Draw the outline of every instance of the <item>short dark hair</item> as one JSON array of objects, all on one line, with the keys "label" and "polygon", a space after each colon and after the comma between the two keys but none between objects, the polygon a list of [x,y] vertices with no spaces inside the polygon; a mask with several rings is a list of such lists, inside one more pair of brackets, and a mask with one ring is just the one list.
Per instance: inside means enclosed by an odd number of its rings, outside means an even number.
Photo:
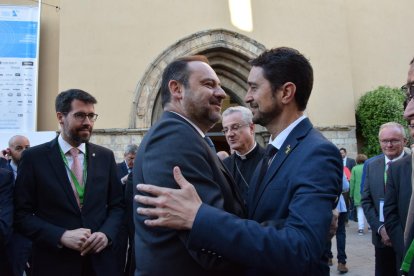
[{"label": "short dark hair", "polygon": [[69,89],[58,94],[55,101],[55,108],[56,112],[62,112],[62,113],[71,111],[71,104],[74,99],[78,100],[88,104],[95,104],[98,102],[97,101],[93,96],[86,92],[82,90],[78,89]]},{"label": "short dark hair", "polygon": [[264,77],[270,82],[273,92],[276,92],[281,86],[287,82],[291,82],[295,84],[296,88],[295,100],[300,111],[305,110],[310,96],[313,85],[313,70],[311,65],[308,60],[298,51],[292,48],[286,47],[281,47],[272,49],[266,51],[254,59],[249,62],[253,66],[261,67],[264,72]]},{"label": "short dark hair", "polygon": [[341,151],[345,151],[343,152],[347,153],[347,150],[346,149],[342,147],[343,148],[338,149]]},{"label": "short dark hair", "polygon": [[184,87],[188,87],[188,82],[190,74],[188,67],[188,63],[194,61],[200,61],[209,64],[207,57],[200,55],[195,55],[193,56],[189,56],[181,57],[168,64],[163,73],[162,78],[160,90],[162,102],[162,107],[164,108],[166,104],[170,102],[171,98],[169,87],[169,80],[175,80],[184,85]]}]

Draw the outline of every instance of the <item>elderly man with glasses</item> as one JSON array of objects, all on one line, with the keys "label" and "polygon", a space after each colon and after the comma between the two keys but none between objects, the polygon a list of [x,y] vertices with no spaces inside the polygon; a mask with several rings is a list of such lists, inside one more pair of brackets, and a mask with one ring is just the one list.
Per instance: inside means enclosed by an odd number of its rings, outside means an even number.
[{"label": "elderly man with glasses", "polygon": [[379,130],[379,142],[384,156],[376,159],[366,165],[365,183],[361,202],[367,220],[372,229],[372,242],[375,248],[375,275],[397,275],[396,257],[391,240],[384,225],[384,214],[383,210],[387,179],[387,171],[390,166],[390,164],[404,157],[405,153],[403,149],[407,141],[405,137],[405,131],[402,125],[394,122],[382,124]]},{"label": "elderly man with glasses", "polygon": [[230,107],[223,112],[222,117],[223,132],[226,138],[228,144],[233,153],[230,157],[226,158],[223,162],[230,171],[238,186],[242,194],[244,200],[246,203],[248,189],[251,178],[255,170],[257,165],[264,155],[265,151],[255,140],[255,126],[252,121],[253,115],[251,110],[242,106],[237,106],[233,107]]}]

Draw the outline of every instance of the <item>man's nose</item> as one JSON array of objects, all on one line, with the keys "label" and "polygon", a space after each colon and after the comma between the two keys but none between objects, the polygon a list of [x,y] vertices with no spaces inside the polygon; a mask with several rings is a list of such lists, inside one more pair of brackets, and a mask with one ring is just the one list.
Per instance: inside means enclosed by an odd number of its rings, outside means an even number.
[{"label": "man's nose", "polygon": [[218,86],[214,93],[215,96],[223,99],[227,97],[227,95],[224,90],[223,90],[221,86]]},{"label": "man's nose", "polygon": [[254,100],[253,99],[253,98],[250,92],[250,90],[249,88],[246,94],[244,99],[245,103],[249,103]]}]

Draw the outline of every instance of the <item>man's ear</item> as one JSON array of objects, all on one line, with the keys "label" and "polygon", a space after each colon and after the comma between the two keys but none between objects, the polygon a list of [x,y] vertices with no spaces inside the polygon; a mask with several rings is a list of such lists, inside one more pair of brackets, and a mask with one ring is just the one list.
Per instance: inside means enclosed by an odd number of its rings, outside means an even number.
[{"label": "man's ear", "polygon": [[180,100],[183,98],[183,93],[182,84],[175,80],[170,80],[168,84],[169,90],[171,94],[172,98],[174,98]]},{"label": "man's ear", "polygon": [[293,101],[296,93],[296,86],[294,83],[290,82],[286,82],[286,83],[282,85],[281,90],[282,88],[282,99],[281,99],[283,104],[287,104]]},{"label": "man's ear", "polygon": [[56,115],[59,125],[63,125],[64,114],[61,112],[57,112]]},{"label": "man's ear", "polygon": [[255,132],[255,124],[253,123],[249,123],[249,127],[251,134],[254,134]]}]

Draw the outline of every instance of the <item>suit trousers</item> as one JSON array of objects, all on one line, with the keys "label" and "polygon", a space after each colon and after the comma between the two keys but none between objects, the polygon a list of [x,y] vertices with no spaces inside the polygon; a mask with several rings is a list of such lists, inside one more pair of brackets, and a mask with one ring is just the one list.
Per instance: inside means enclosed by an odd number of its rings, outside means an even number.
[{"label": "suit trousers", "polygon": [[392,247],[386,247],[382,248],[378,247],[375,247],[375,276],[393,276],[393,275],[397,276],[399,268],[397,268],[396,261],[396,255]]},{"label": "suit trousers", "polygon": [[26,267],[26,264],[29,260],[31,253],[32,244],[30,240],[24,236],[18,233],[13,233],[11,238],[7,245],[7,256],[13,271],[13,275],[23,275],[24,272],[29,273],[29,271]]},{"label": "suit trousers", "polygon": [[[335,237],[336,237],[337,247],[337,255],[338,263],[341,263],[346,264],[346,261],[347,257],[345,252],[346,236],[346,230],[345,225],[348,214],[347,212],[342,212],[344,213],[339,213],[338,222],[338,226]],[[332,260],[333,256],[331,249],[332,244],[331,240],[329,240],[326,246],[324,256],[325,257]]]},{"label": "suit trousers", "polygon": [[337,250],[337,255],[338,263],[341,263],[346,264],[346,261],[347,257],[345,252],[346,240],[346,221],[348,216],[348,212],[341,212],[340,214],[339,212],[338,223],[338,227],[336,232]]}]

